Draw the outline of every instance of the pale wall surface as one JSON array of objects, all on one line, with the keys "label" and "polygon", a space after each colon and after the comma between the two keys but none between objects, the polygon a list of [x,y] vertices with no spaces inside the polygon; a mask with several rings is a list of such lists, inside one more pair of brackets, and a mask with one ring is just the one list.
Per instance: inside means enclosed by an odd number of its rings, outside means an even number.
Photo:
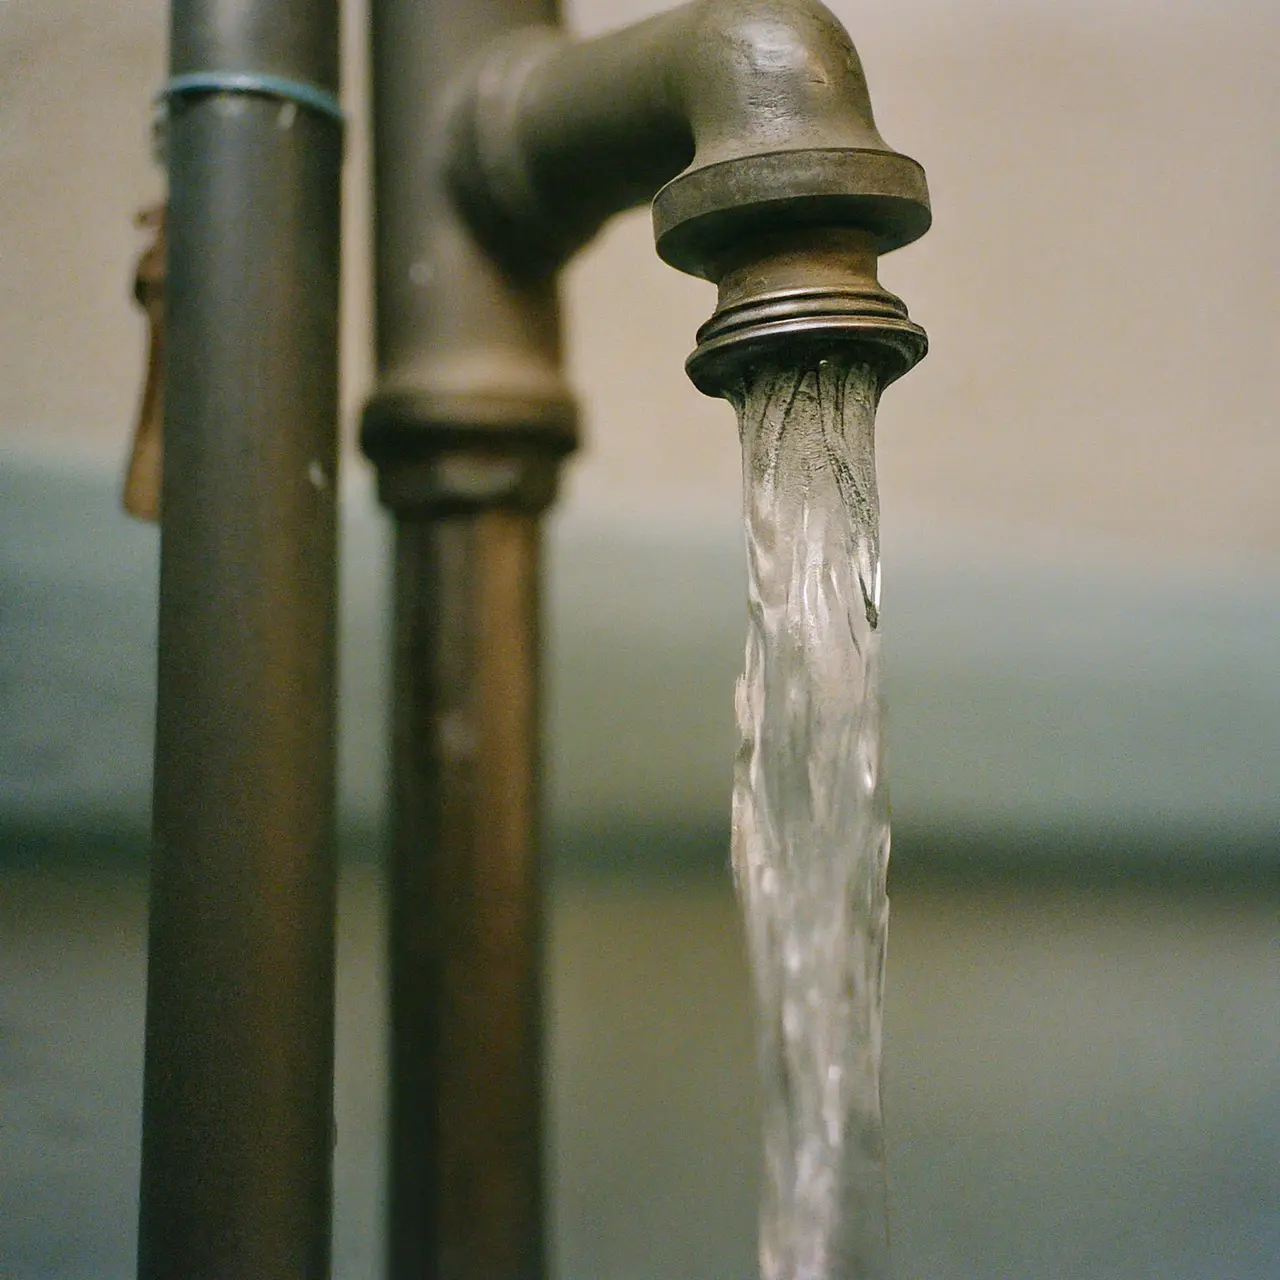
[{"label": "pale wall surface", "polygon": [[[1280,963],[1273,903],[1066,892],[1046,896],[1005,890],[895,896],[886,1008],[886,1108],[896,1275],[911,1280],[1272,1280],[1280,1273],[1280,1075]],[[728,885],[564,885],[549,902],[548,1053],[550,1240],[555,1280],[748,1280],[752,1277],[758,1152],[747,979]],[[0,1001],[9,1041],[0,1041],[0,1098],[10,1122],[0,1126],[0,1274],[7,1280],[125,1280],[133,1274],[144,974],[144,895],[139,880],[10,876],[0,900]],[[383,965],[379,937],[383,903],[367,872],[347,877],[339,911],[334,1278],[372,1280],[380,1274]]]},{"label": "pale wall surface", "polygon": [[[888,751],[895,824],[895,867],[921,866],[923,835],[932,861],[940,832],[1018,839],[1015,866],[1028,869],[1043,852],[1093,873],[1124,849],[1136,868],[1152,858],[1217,878],[1280,861],[1280,579],[1205,579],[1189,591],[1185,576],[1006,555],[960,541],[927,554],[895,554],[884,599],[889,685]],[[568,507],[549,529],[544,605],[545,805],[556,836],[628,831],[689,835],[702,864],[723,868],[734,748],[733,685],[741,666],[745,588],[740,534],[732,519],[664,526]],[[7,831],[98,830],[142,843],[148,821],[151,779],[158,546],[157,531],[120,515],[111,477],[99,464],[49,464],[0,466],[0,863]],[[343,824],[366,831],[385,820],[388,683],[388,535],[368,493],[349,492],[342,511],[339,802]]]},{"label": "pale wall surface", "polygon": [[[1182,557],[1199,545],[1213,559],[1273,559],[1280,550],[1280,505],[1271,493],[1280,468],[1280,351],[1277,344],[1280,274],[1273,216],[1280,194],[1273,142],[1280,129],[1280,8],[1263,0],[1089,3],[835,0],[862,51],[885,136],[929,168],[937,225],[927,239],[886,262],[883,275],[932,333],[929,361],[887,397],[881,430],[884,504],[924,539],[946,539],[957,525],[986,527],[999,536],[1104,537],[1124,556]],[[154,0],[5,0],[0,22],[0,440],[119,447],[135,403],[143,327],[126,300],[136,240],[130,217],[161,188],[147,156],[148,98],[164,76],[164,6]],[[710,304],[709,286],[674,275],[653,258],[643,213],[617,224],[572,270],[567,284],[571,365],[587,409],[590,451],[575,465],[571,501],[644,513],[731,514],[737,500],[736,448],[728,411],[693,394],[679,367]],[[368,387],[362,64],[357,57],[361,6],[350,4],[347,98],[357,117],[349,148],[346,397],[349,415]],[[570,22],[588,34],[664,6],[632,0],[583,0],[568,7]]]}]

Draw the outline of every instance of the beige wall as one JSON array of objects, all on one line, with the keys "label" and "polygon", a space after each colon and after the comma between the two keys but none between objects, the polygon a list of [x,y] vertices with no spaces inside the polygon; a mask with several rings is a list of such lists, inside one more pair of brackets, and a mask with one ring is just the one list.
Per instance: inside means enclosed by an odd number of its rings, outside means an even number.
[{"label": "beige wall", "polygon": [[[927,539],[975,524],[1014,534],[1113,538],[1120,555],[1182,557],[1198,542],[1216,559],[1274,558],[1279,551],[1280,267],[1277,257],[1280,7],[1262,0],[1053,4],[1034,0],[836,0],[834,7],[859,40],[885,136],[929,168],[937,222],[929,238],[885,262],[883,275],[930,331],[934,349],[925,365],[891,393],[882,412],[881,454],[885,507]],[[164,6],[153,0],[4,0],[0,23],[0,441],[116,448],[134,408],[142,329],[126,298],[136,238],[130,216],[160,189],[145,148],[150,95],[163,76]],[[639,513],[726,516],[736,503],[737,465],[729,411],[698,398],[679,368],[710,302],[708,285],[676,276],[653,258],[643,213],[622,220],[572,268],[567,284],[572,371],[586,403],[590,445],[569,482],[571,502]],[[368,380],[362,185],[366,151],[358,128],[350,144],[346,404],[358,404]],[[569,18],[591,32],[663,6],[634,0],[579,0]],[[348,101],[363,103],[354,57]],[[349,5],[346,24],[355,38],[361,13]]]}]

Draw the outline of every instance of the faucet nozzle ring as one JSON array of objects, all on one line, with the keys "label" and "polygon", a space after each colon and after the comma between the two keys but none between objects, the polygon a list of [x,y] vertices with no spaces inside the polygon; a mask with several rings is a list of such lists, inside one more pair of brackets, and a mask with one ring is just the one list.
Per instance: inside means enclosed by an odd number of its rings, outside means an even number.
[{"label": "faucet nozzle ring", "polygon": [[750,366],[789,347],[812,349],[859,344],[879,370],[881,389],[910,370],[928,350],[925,331],[911,320],[903,303],[880,285],[876,277],[877,239],[872,232],[842,227],[788,229],[745,241],[714,265],[720,293],[715,313],[698,331],[698,346],[686,363],[687,372],[698,389],[711,396],[724,395]]}]

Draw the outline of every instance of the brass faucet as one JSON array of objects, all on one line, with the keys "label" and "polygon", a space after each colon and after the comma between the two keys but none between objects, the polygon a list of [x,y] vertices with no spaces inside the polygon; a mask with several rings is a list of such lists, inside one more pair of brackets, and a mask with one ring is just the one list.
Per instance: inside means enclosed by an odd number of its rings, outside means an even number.
[{"label": "brass faucet", "polygon": [[542,1276],[537,700],[540,515],[553,499],[559,463],[577,444],[575,405],[561,370],[556,272],[616,212],[651,201],[657,253],[670,265],[718,283],[719,303],[686,367],[704,393],[733,394],[743,366],[759,358],[853,343],[887,386],[925,354],[925,333],[876,279],[877,256],[922,236],[931,218],[924,171],[879,136],[858,55],[841,25],[818,0],[701,0],[585,43],[564,37],[547,0],[436,3],[378,0],[373,5],[379,383],[365,410],[362,439],[396,526],[390,891],[392,1012],[389,1252],[393,1280],[445,1273],[468,1279]]},{"label": "brass faucet", "polygon": [[[877,256],[922,236],[931,221],[924,171],[878,135],[859,58],[842,27],[818,0],[699,0],[595,41],[570,42],[557,30],[557,0],[371,0],[378,383],[363,416],[362,441],[395,524],[390,900],[391,1076],[388,1253],[391,1280],[539,1280],[544,1274],[538,721],[540,523],[577,436],[576,409],[562,371],[556,272],[612,214],[652,200],[657,253],[672,266],[718,283],[719,300],[687,368],[701,391],[732,395],[743,367],[761,356],[853,343],[888,384],[924,354],[925,334],[876,280]],[[188,0],[173,4],[166,151],[170,204],[142,216],[156,239],[139,261],[135,293],[150,322],[149,363],[125,485],[125,508],[155,520],[165,459],[139,1276],[326,1275],[332,1139],[338,254],[342,114],[338,102],[338,8],[334,0]]]}]

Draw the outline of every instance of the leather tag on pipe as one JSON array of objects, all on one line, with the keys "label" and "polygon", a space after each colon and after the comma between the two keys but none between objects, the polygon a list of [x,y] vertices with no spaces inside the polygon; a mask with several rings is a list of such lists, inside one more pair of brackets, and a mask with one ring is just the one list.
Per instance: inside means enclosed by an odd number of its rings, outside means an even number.
[{"label": "leather tag on pipe", "polygon": [[165,232],[165,205],[158,205],[142,211],[136,219],[138,226],[154,232],[154,238],[139,258],[134,280],[134,298],[146,314],[149,329],[147,367],[124,481],[123,505],[126,512],[142,520],[159,522],[160,510],[163,452],[163,415],[165,360],[165,289],[166,267]]}]

